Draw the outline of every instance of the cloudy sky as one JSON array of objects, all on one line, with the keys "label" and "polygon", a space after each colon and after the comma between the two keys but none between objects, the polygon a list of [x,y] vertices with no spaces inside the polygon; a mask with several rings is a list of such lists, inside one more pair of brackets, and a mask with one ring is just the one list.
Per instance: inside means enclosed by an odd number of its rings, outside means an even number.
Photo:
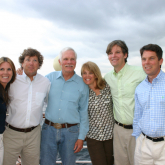
[{"label": "cloudy sky", "polygon": [[[87,61],[92,61],[98,64],[103,75],[112,69],[105,52],[108,44],[112,41],[118,39],[125,41],[129,49],[129,53],[128,64],[141,66],[139,50],[142,46],[151,43],[160,45],[165,53],[165,0],[0,0],[0,56],[8,56],[13,60],[17,68],[19,67],[18,58],[23,51],[25,49],[29,47],[39,50],[44,56],[44,63],[39,73],[45,75],[53,70],[53,61],[54,59],[64,47],[72,47],[77,52],[78,56],[76,71],[79,75],[82,64]],[[165,61],[164,63],[162,69],[165,71]]]}]

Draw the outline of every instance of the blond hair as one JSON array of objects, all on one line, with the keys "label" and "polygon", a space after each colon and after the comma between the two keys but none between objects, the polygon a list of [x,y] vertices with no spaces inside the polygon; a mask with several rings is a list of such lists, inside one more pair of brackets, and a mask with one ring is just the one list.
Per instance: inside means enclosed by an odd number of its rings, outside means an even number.
[{"label": "blond hair", "polygon": [[96,77],[96,89],[104,89],[105,87],[105,81],[102,77],[101,72],[98,66],[93,62],[89,61],[85,63],[84,63],[81,69],[81,76],[85,70],[87,70],[93,73]]}]

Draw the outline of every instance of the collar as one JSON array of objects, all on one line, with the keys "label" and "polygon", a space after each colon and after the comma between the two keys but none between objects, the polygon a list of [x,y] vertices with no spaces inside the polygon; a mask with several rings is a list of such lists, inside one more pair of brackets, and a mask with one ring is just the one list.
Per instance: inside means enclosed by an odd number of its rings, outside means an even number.
[{"label": "collar", "polygon": [[[76,72],[74,70],[74,75],[68,80],[66,81],[75,81],[78,85],[78,81]],[[62,74],[62,71],[59,71],[57,76],[56,79],[61,78],[65,80]]]},{"label": "collar", "polygon": [[[26,74],[23,69],[23,75],[22,75],[25,80],[26,80],[30,79]],[[33,77],[33,82],[35,80],[38,74],[38,73],[34,76]],[[30,80],[30,81],[31,81],[32,80]]]},{"label": "collar", "polygon": [[[152,82],[155,82],[156,80],[156,82],[160,80],[162,77],[163,72],[160,68],[160,71],[156,78],[154,78]],[[146,82],[149,83],[150,83],[148,80],[148,75],[145,79]]]},{"label": "collar", "polygon": [[127,62],[126,62],[123,68],[117,73],[116,73],[114,68],[113,73],[113,75],[117,76],[118,75],[124,75],[127,70],[128,66]]}]

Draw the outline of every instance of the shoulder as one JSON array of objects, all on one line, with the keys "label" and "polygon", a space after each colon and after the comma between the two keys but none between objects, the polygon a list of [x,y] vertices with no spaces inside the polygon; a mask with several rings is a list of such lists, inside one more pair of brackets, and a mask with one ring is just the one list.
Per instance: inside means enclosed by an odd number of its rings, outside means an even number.
[{"label": "shoulder", "polygon": [[161,69],[162,74],[161,72],[161,76],[163,80],[164,82],[165,80],[165,71],[164,73]]},{"label": "shoulder", "polygon": [[110,87],[106,81],[105,84],[105,88],[102,90],[109,92],[110,92]]},{"label": "shoulder", "polygon": [[111,76],[113,74],[114,70],[111,70],[111,71],[105,74],[104,78],[105,80]]},{"label": "shoulder", "polygon": [[143,68],[139,66],[127,65],[129,70],[140,72],[143,72],[144,74],[144,72]]},{"label": "shoulder", "polygon": [[83,77],[78,76],[80,75],[75,74],[75,80],[77,83],[78,84],[81,86],[86,87],[87,87],[89,86],[85,84],[82,78]]},{"label": "shoulder", "polygon": [[50,73],[45,76],[47,78],[51,81],[53,79],[58,77],[56,76],[60,76],[58,75],[62,72],[60,71],[54,71]]},{"label": "shoulder", "polygon": [[145,90],[143,89],[147,89],[145,87],[147,84],[145,80],[145,79],[140,83],[139,84],[136,88],[135,93],[137,93],[143,91]]},{"label": "shoulder", "polygon": [[83,77],[78,76],[80,75],[75,74],[74,77],[75,75],[74,80],[76,83],[74,84],[78,84],[77,85],[81,91],[86,92],[84,91],[89,91],[88,85],[85,84],[82,78]]},{"label": "shoulder", "polygon": [[74,77],[75,75],[75,81],[77,81],[79,83],[83,83],[84,84],[82,77],[81,77],[75,73]]},{"label": "shoulder", "polygon": [[24,76],[25,75],[18,75],[17,73],[15,81],[10,85],[10,87],[14,85],[14,84],[23,83],[25,81]]},{"label": "shoulder", "polygon": [[147,76],[142,67],[139,66],[127,65],[127,69],[126,73],[129,75],[127,76],[132,75],[136,76],[136,79],[139,79],[141,81],[145,79],[146,77]]},{"label": "shoulder", "polygon": [[43,76],[44,75],[38,74],[37,73],[37,78],[40,80],[44,81],[48,83],[50,83],[49,79],[48,78]]}]

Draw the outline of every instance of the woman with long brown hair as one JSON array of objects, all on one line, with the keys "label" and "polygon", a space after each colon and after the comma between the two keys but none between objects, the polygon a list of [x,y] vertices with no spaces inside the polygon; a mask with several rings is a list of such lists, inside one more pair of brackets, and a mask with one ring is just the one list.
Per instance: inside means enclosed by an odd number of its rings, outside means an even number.
[{"label": "woman with long brown hair", "polygon": [[4,164],[3,163],[3,154],[4,150],[3,145],[3,133],[5,129],[5,122],[6,116],[7,106],[9,102],[8,92],[9,90],[10,84],[14,82],[16,76],[16,72],[14,64],[9,58],[5,57],[1,57],[0,60],[0,165]]}]

